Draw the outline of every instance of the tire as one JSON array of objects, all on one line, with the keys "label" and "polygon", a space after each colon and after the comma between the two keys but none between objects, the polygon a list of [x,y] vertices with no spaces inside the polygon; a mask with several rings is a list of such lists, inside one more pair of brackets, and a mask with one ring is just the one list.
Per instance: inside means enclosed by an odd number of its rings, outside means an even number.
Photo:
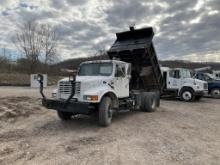
[{"label": "tire", "polygon": [[71,119],[72,115],[71,113],[67,112],[57,111],[57,114],[60,119],[64,121],[69,120]]},{"label": "tire", "polygon": [[220,96],[220,88],[215,88],[211,90],[211,96],[214,98],[218,98],[219,100]]},{"label": "tire", "polygon": [[141,111],[146,112],[152,112],[156,111],[156,108],[158,103],[158,99],[155,94],[156,93],[150,92],[146,93],[145,92],[142,96],[141,105]]},{"label": "tire", "polygon": [[197,101],[201,100],[202,96],[195,96],[195,100]]},{"label": "tire", "polygon": [[112,109],[112,101],[110,97],[105,96],[105,98],[104,96],[100,104],[99,105],[99,125],[104,126],[105,126],[105,127],[110,125],[111,124],[112,116],[113,113],[111,107]]},{"label": "tire", "polygon": [[180,95],[181,99],[182,100],[187,102],[194,101],[195,97],[194,92],[193,90],[189,88],[186,88],[182,90]]}]

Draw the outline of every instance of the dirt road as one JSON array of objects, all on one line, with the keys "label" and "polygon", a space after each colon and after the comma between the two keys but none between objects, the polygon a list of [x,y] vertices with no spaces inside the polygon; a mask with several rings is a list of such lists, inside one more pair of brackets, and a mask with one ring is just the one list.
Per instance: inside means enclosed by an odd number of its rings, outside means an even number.
[{"label": "dirt road", "polygon": [[78,164],[87,165],[85,164],[100,165],[107,164],[118,165],[122,164],[126,165],[167,164],[203,165],[211,164],[216,165],[220,164],[220,100],[204,98],[199,102],[195,103],[187,103],[179,101],[162,100],[160,108],[155,113],[129,112],[116,114],[113,118],[113,122],[111,126],[106,128],[99,127],[94,119],[83,116],[79,116],[67,122],[60,121],[56,115],[55,111],[47,110],[41,107],[38,92],[34,90],[14,88],[10,89],[0,88],[0,164]]}]

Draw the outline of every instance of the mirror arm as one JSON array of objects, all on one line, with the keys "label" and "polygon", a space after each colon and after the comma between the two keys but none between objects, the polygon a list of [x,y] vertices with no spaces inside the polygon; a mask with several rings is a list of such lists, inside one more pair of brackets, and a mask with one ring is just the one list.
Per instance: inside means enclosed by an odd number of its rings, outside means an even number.
[{"label": "mirror arm", "polygon": [[46,100],[46,97],[43,92],[43,87],[44,89],[43,84],[43,75],[42,74],[38,74],[38,81],[40,85],[40,93],[44,100],[45,98]]}]

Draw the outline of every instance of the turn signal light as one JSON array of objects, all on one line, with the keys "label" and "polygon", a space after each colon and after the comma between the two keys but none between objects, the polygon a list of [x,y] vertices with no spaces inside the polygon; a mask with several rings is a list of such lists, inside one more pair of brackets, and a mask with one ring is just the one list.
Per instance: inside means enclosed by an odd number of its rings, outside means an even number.
[{"label": "turn signal light", "polygon": [[92,96],[90,96],[91,100],[93,101],[97,101],[98,100],[98,96],[96,95]]},{"label": "turn signal light", "polygon": [[93,101],[98,101],[98,96],[96,95],[86,95],[88,96],[84,96],[85,101],[86,100]]}]

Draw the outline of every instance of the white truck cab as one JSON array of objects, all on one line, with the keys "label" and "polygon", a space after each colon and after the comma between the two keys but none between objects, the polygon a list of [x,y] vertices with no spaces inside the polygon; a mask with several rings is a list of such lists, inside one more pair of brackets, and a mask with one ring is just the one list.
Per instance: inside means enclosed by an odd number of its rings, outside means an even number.
[{"label": "white truck cab", "polygon": [[207,82],[197,79],[193,78],[189,69],[179,68],[173,68],[173,69],[166,67],[161,67],[161,69],[163,73],[163,77],[166,84],[165,86],[164,93],[167,94],[173,94],[176,96],[181,98],[182,100],[187,101],[199,100],[206,92],[207,94],[208,86]]},{"label": "white truck cab", "polygon": [[[76,85],[75,86],[75,94],[72,98],[80,102],[86,102],[99,103],[102,98],[105,94],[110,93],[118,98],[124,98],[129,97],[129,81],[131,74],[130,64],[125,62],[114,60],[101,60],[97,61],[91,61],[83,62],[80,66],[77,74],[75,80]],[[64,78],[58,82],[58,88],[57,99],[66,99],[69,97],[71,90],[71,84],[68,78]]]}]

